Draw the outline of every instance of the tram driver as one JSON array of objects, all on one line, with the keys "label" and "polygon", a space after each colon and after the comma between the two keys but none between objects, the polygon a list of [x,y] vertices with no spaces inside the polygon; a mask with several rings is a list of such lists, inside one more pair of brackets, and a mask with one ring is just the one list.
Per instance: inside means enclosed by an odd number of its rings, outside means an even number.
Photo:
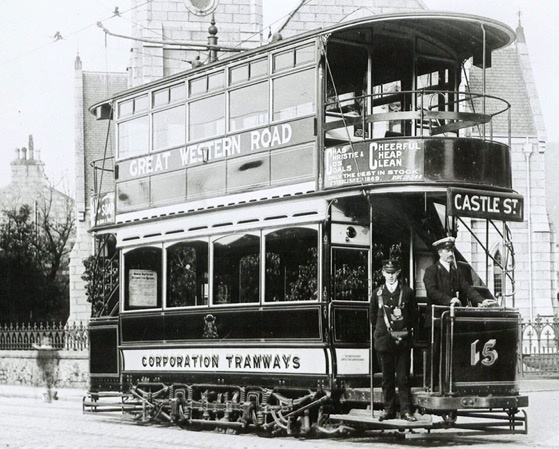
[{"label": "tram driver", "polygon": [[423,281],[425,286],[429,304],[448,306],[454,305],[459,306],[465,306],[469,303],[473,306],[477,306],[482,304],[484,299],[466,279],[456,265],[454,252],[455,246],[455,237],[446,237],[434,242],[433,245],[437,250],[439,256],[439,260],[425,270]]}]

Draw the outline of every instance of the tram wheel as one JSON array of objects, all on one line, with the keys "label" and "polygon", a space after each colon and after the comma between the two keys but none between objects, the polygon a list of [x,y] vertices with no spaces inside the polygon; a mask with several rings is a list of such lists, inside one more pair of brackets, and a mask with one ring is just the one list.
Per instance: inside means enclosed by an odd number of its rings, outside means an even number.
[{"label": "tram wheel", "polygon": [[457,411],[455,410],[450,410],[443,413],[442,414],[443,421],[447,424],[453,424],[456,422],[457,416]]}]

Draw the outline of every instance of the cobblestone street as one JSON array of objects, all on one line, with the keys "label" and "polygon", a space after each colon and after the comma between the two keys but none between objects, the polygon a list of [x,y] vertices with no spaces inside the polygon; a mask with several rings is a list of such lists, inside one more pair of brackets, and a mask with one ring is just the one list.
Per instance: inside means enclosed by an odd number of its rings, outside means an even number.
[{"label": "cobblestone street", "polygon": [[258,449],[262,448],[271,449],[344,449],[363,448],[365,444],[375,444],[375,448],[387,448],[396,446],[423,447],[443,447],[451,444],[453,448],[465,447],[472,448],[557,448],[556,433],[556,423],[559,416],[559,381],[533,381],[524,387],[530,398],[528,435],[471,436],[440,434],[435,432],[430,435],[423,433],[412,434],[386,433],[382,435],[368,435],[362,438],[340,439],[321,439],[265,438],[249,435],[231,435],[208,431],[197,432],[183,430],[173,426],[142,425],[119,413],[105,414],[82,414],[80,391],[60,391],[60,400],[48,403],[41,398],[42,390],[23,387],[0,386],[0,423],[2,430],[0,437],[0,449],[64,449],[107,448],[164,449],[168,448],[217,449]]}]

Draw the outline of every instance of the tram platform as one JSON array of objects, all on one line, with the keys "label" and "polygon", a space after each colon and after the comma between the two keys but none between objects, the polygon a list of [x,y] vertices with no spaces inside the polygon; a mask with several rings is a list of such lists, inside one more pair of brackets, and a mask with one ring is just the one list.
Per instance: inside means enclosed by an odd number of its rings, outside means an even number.
[{"label": "tram platform", "polygon": [[349,425],[357,425],[368,430],[388,430],[393,429],[397,430],[402,429],[420,429],[429,428],[433,426],[436,419],[433,415],[422,415],[416,414],[417,421],[413,422],[402,419],[394,419],[379,421],[382,412],[377,410],[372,413],[370,409],[353,409],[347,414],[333,414],[329,416],[329,420],[343,423]]},{"label": "tram platform", "polygon": [[370,409],[353,409],[347,414],[333,414],[328,417],[330,421],[346,425],[354,429],[370,431],[425,431],[429,433],[433,430],[472,431],[482,432],[486,434],[527,434],[528,422],[526,413],[521,411],[513,417],[505,413],[478,411],[458,413],[452,421],[445,420],[440,416],[428,414],[422,415],[416,412],[417,421],[408,421],[403,419],[379,420],[382,412],[376,411],[372,414]]}]

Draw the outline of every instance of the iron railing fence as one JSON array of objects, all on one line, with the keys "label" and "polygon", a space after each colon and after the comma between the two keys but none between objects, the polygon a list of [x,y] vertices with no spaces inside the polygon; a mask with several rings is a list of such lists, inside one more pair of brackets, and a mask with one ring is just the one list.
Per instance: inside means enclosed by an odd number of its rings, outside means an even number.
[{"label": "iron railing fence", "polygon": [[555,316],[542,316],[538,315],[534,320],[523,321],[522,326],[520,358],[521,362],[519,365],[521,371],[520,374],[524,376],[559,376],[559,317]]},{"label": "iron railing fence", "polygon": [[57,350],[80,351],[89,349],[88,327],[80,322],[69,323],[65,324],[52,322],[53,323],[20,323],[0,324],[0,350],[34,350],[41,347],[49,347]]}]

